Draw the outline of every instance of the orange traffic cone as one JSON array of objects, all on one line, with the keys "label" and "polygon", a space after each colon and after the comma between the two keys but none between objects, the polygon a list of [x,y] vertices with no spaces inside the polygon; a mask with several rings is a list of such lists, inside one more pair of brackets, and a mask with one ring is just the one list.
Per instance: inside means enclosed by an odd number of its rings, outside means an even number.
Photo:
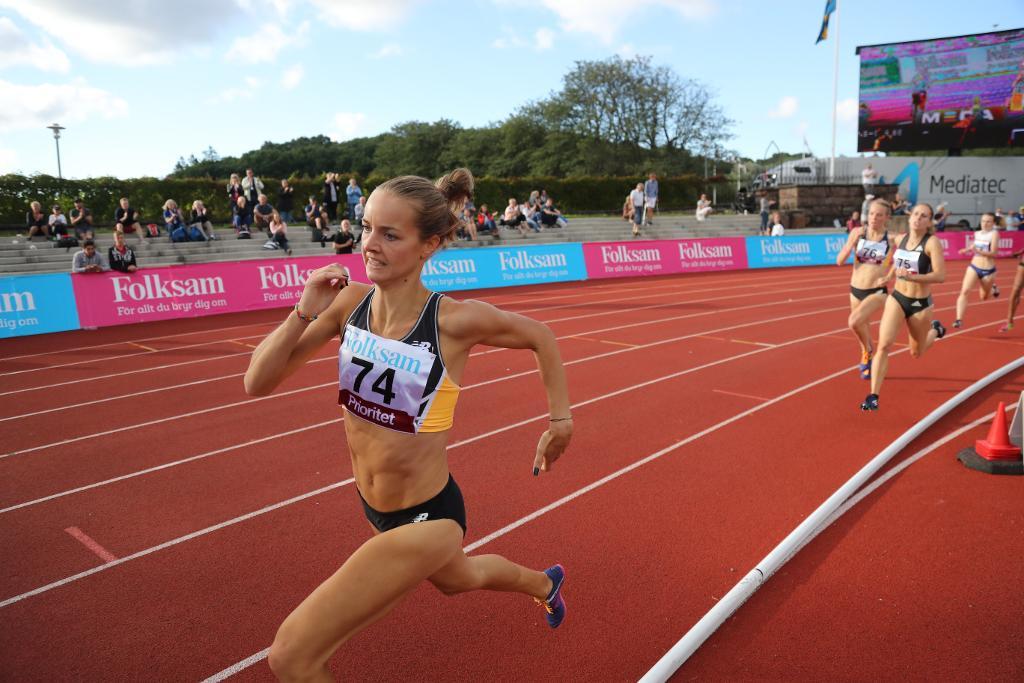
[{"label": "orange traffic cone", "polygon": [[1011,443],[1009,439],[1005,411],[1005,402],[1000,402],[993,421],[986,439],[976,440],[975,449],[978,455],[988,460],[1021,460],[1022,456],[1021,448]]}]

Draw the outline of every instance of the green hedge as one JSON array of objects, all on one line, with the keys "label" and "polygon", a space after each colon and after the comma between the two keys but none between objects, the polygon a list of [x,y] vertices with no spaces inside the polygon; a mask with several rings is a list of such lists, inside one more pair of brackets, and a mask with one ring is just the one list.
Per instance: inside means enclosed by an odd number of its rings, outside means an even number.
[{"label": "green hedge", "polygon": [[[146,222],[162,223],[162,208],[166,199],[173,198],[186,213],[195,199],[201,199],[212,212],[216,222],[228,222],[229,212],[226,194],[226,180],[155,178],[120,179],[109,177],[60,181],[52,176],[2,175],[0,179],[0,225],[7,227],[22,227],[31,201],[41,201],[47,214],[53,203],[60,203],[67,213],[71,208],[74,197],[81,197],[92,211],[96,225],[111,225],[120,197],[127,196]],[[627,195],[641,178],[592,177],[574,178],[535,177],[531,178],[501,178],[483,177],[476,179],[475,204],[487,204],[490,210],[499,210],[507,205],[509,196],[524,200],[533,189],[546,189],[559,208],[568,213],[618,213]],[[693,208],[701,191],[707,191],[702,179],[694,175],[660,179],[660,202],[663,209]],[[322,196],[322,178],[293,178],[289,181],[295,189],[295,210],[300,211],[309,195]],[[281,180],[273,178],[261,178],[271,203],[275,202]],[[365,193],[369,193],[386,178],[372,176],[359,182]],[[719,184],[719,204],[723,202],[728,183]]]}]

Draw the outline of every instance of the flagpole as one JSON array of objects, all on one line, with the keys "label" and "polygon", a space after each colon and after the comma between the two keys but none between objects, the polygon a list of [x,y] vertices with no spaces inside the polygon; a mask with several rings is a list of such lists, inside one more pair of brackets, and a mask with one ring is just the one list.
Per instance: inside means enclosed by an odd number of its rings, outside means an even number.
[{"label": "flagpole", "polygon": [[833,14],[835,32],[834,33],[835,50],[834,57],[833,92],[832,127],[832,134],[831,155],[829,169],[829,182],[834,184],[835,180],[836,135],[837,113],[837,98],[839,63],[839,10],[837,1],[835,10]]}]

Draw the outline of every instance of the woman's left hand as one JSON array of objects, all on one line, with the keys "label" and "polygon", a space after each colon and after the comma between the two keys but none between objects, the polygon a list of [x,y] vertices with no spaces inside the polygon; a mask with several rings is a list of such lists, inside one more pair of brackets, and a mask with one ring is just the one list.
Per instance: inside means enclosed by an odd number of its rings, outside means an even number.
[{"label": "woman's left hand", "polygon": [[538,443],[533,472],[535,476],[541,471],[548,472],[568,446],[572,436],[573,428],[573,423],[571,419],[557,422],[551,422],[548,430],[543,433]]},{"label": "woman's left hand", "polygon": [[913,274],[909,270],[905,268],[898,268],[896,271],[897,278],[907,281],[913,282],[912,278]]}]

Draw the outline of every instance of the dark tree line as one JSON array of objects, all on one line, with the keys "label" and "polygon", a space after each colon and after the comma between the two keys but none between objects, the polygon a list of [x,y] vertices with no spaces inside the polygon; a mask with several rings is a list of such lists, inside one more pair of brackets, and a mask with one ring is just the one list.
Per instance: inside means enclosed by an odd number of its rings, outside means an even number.
[{"label": "dark tree line", "polygon": [[210,147],[199,157],[180,158],[171,177],[224,177],[251,166],[261,174],[275,177],[318,176],[329,170],[362,177],[413,174],[435,177],[456,166],[468,166],[478,176],[504,177],[547,176],[551,177],[634,176],[653,170],[663,175],[702,174],[705,156],[726,157],[724,145],[733,122],[726,118],[706,85],[680,77],[668,67],[652,65],[650,58],[639,56],[627,60],[617,56],[601,61],[579,61],[563,78],[561,90],[540,101],[525,104],[503,121],[479,128],[468,128],[446,119],[430,122],[408,121],[380,135],[335,142],[325,136],[305,137],[282,143],[269,142],[238,157],[221,157]]}]

